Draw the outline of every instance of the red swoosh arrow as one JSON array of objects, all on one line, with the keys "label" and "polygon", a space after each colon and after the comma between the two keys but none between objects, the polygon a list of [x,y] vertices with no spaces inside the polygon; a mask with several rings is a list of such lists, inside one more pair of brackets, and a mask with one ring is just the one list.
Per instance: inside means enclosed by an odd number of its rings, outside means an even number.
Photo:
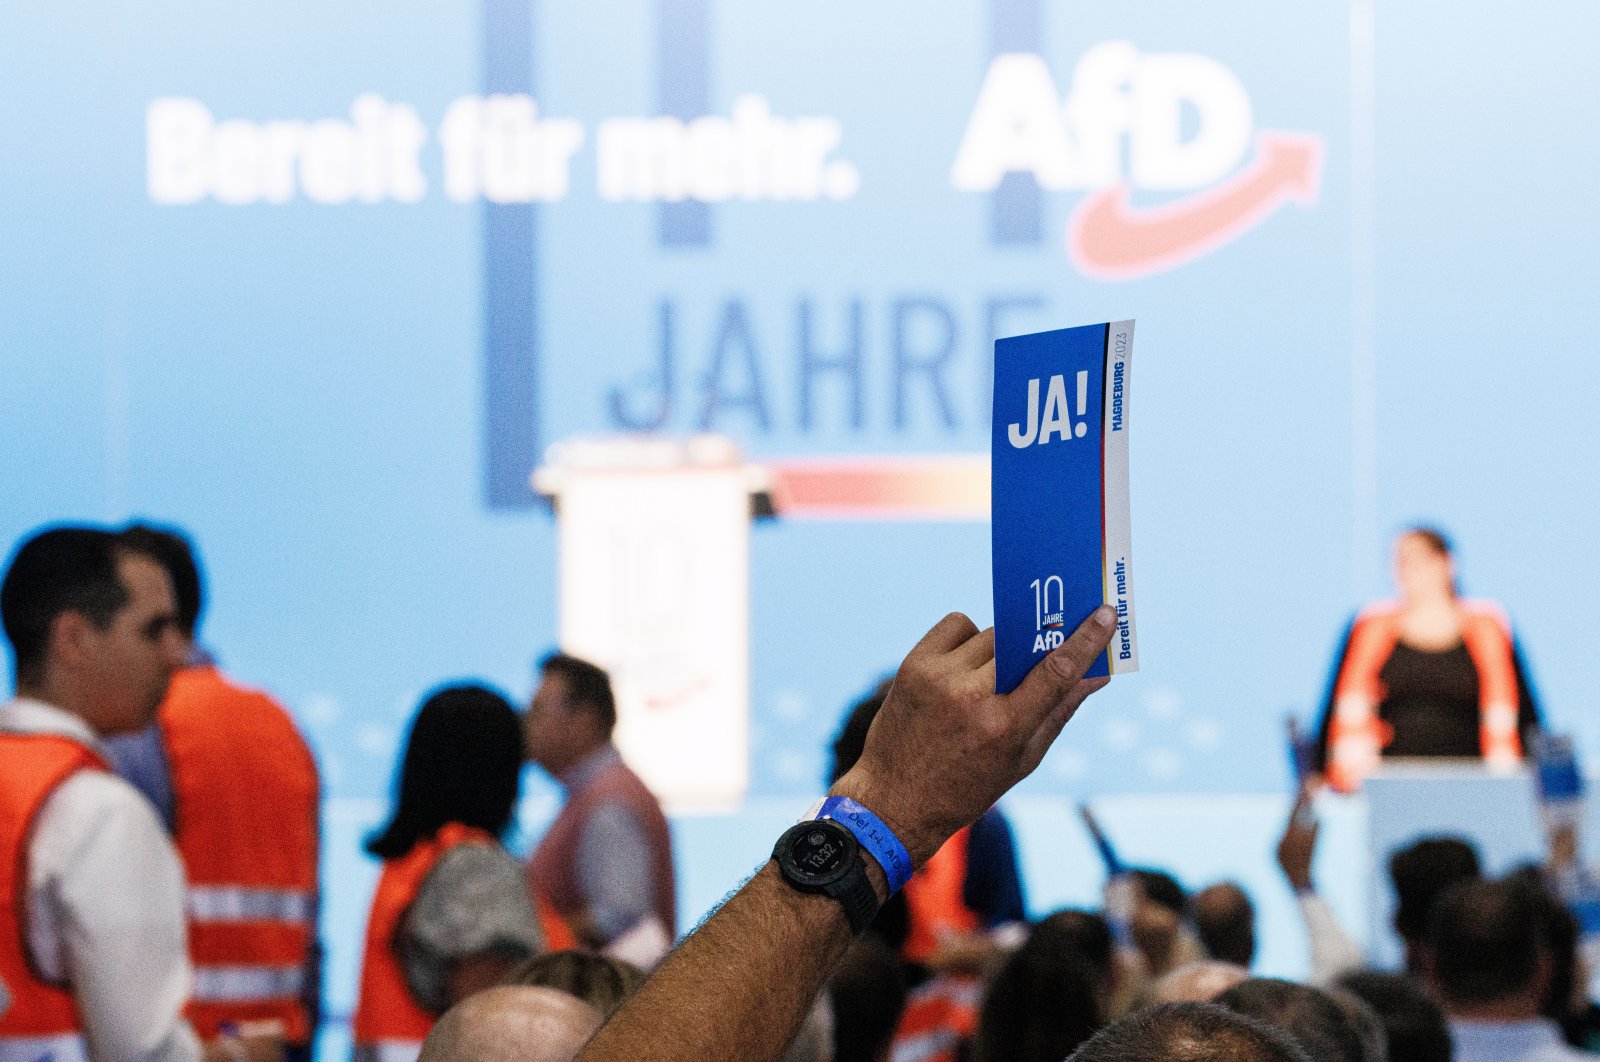
[{"label": "red swoosh arrow", "polygon": [[1324,155],[1323,139],[1312,135],[1266,131],[1257,135],[1254,161],[1224,183],[1183,200],[1140,211],[1129,206],[1129,186],[1124,183],[1082,200],[1068,224],[1067,242],[1070,259],[1083,275],[1106,280],[1128,280],[1167,270],[1204,255],[1237,238],[1291,200],[1306,206],[1317,201]]}]

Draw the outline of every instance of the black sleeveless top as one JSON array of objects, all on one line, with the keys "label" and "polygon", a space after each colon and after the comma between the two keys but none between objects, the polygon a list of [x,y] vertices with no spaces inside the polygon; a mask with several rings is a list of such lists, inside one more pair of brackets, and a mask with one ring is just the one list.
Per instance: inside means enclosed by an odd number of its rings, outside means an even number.
[{"label": "black sleeveless top", "polygon": [[1383,756],[1456,757],[1480,758],[1480,683],[1476,667],[1464,643],[1443,651],[1423,651],[1399,642],[1378,674],[1388,693],[1378,707],[1379,717],[1393,727],[1394,739],[1383,751]]}]

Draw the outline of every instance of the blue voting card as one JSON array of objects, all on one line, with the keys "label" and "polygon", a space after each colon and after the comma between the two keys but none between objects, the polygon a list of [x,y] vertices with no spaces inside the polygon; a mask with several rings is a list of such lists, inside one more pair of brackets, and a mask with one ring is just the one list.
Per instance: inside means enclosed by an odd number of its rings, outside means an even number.
[{"label": "blue voting card", "polygon": [[1100,604],[1111,603],[1118,611],[1118,627],[1106,652],[1089,668],[1090,677],[1137,671],[1138,657],[1133,607],[1128,482],[1129,389],[1134,322],[1122,321],[999,339],[995,346],[991,505],[997,693],[1011,692],[1037,663]]}]

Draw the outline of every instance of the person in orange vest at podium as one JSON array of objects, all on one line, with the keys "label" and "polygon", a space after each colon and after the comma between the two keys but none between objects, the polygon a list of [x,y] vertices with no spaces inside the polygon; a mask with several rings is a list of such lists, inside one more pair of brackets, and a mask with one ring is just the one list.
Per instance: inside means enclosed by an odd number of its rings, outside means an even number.
[{"label": "person in orange vest at podium", "polygon": [[0,978],[8,987],[11,1005],[0,1016],[0,1059],[106,1060],[159,1059],[169,1062],[265,1062],[282,1057],[282,1038],[266,1033],[223,1034],[204,1045],[182,1013],[193,981],[186,948],[184,878],[178,855],[150,803],[110,770],[104,738],[148,727],[187,651],[171,581],[160,561],[135,538],[88,527],[56,527],[33,536],[16,551],[0,586],[0,615],[15,658],[16,698],[0,708]]},{"label": "person in orange vest at podium", "polygon": [[1402,533],[1396,541],[1393,560],[1398,599],[1367,606],[1349,626],[1335,664],[1323,710],[1317,760],[1333,788],[1353,793],[1385,757],[1443,757],[1480,760],[1493,769],[1518,765],[1539,722],[1538,708],[1507,615],[1496,603],[1460,597],[1452,545],[1440,531],[1419,525]]},{"label": "person in orange vest at podium", "polygon": [[398,773],[396,802],[388,823],[367,843],[367,850],[384,861],[368,918],[353,1031],[356,1062],[414,1062],[439,1015],[474,992],[490,987],[541,949],[541,932],[518,864],[501,843],[514,818],[522,763],[519,716],[502,694],[477,684],[439,689],[425,700],[413,722]]},{"label": "person in orange vest at podium", "polygon": [[107,742],[115,770],[149,798],[168,827],[185,869],[189,951],[196,977],[187,1015],[203,1038],[215,1037],[225,1028],[258,1027],[279,1030],[291,1060],[308,1058],[320,1015],[320,950],[317,937],[320,779],[312,753],[287,711],[267,694],[235,684],[196,643],[196,631],[205,604],[204,581],[190,541],[178,531],[133,524],[122,532],[123,539],[158,559],[174,586],[179,631],[188,647],[187,665],[176,673],[152,727]]},{"label": "person in orange vest at podium", "polygon": [[647,970],[666,954],[677,934],[676,894],[670,830],[657,799],[623,760],[611,740],[616,722],[615,701],[609,677],[598,665],[558,652],[541,661],[541,680],[525,717],[526,754],[561,783],[567,794],[562,810],[541,841],[528,866],[528,880],[553,950],[576,946],[607,953]]}]

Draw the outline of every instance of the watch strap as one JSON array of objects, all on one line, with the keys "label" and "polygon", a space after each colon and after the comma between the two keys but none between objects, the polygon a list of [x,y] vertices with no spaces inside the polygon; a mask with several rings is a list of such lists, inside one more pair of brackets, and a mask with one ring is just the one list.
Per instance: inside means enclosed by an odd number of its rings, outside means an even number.
[{"label": "watch strap", "polygon": [[863,869],[856,873],[852,873],[829,889],[828,895],[839,902],[844,909],[853,933],[859,935],[874,921],[881,906],[876,893]]}]

